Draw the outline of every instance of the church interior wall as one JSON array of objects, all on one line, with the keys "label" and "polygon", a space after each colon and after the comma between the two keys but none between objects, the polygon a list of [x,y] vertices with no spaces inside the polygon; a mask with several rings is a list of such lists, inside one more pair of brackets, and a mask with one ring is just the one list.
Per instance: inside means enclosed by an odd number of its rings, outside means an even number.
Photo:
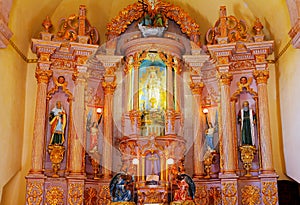
[{"label": "church interior wall", "polygon": [[[33,125],[35,108],[36,88],[36,80],[34,76],[35,64],[25,64],[10,46],[4,50],[0,50],[1,68],[1,84],[0,89],[1,97],[0,105],[4,107],[0,111],[1,120],[0,152],[1,156],[0,163],[0,201],[2,205],[17,204],[24,204],[25,197],[15,197],[16,193],[20,196],[25,196],[25,176],[30,168],[31,152],[31,146],[33,131]],[[290,47],[276,65],[271,64],[270,69],[270,76],[268,85],[271,126],[274,164],[277,173],[280,179],[288,179],[286,172],[291,177],[300,182],[300,165],[297,158],[299,154],[300,139],[298,134],[300,125],[300,117],[294,113],[299,113],[298,101],[300,94],[298,83],[300,72],[297,68],[300,67],[298,60],[300,55],[299,50]],[[29,50],[30,38],[33,37],[30,32],[23,32],[29,28],[33,30],[37,36],[41,25],[34,22],[42,22],[44,15],[41,10],[37,10],[36,17],[32,17],[24,19],[23,26],[20,26],[20,16],[38,6],[33,3],[27,5],[26,3],[18,5],[19,1],[14,1],[10,21],[11,29],[15,34],[13,38],[22,50]],[[287,33],[282,31],[289,31],[289,18],[287,9],[284,1],[279,1],[274,3],[273,8],[265,10],[261,5],[261,9],[256,12],[263,16],[267,24],[265,24],[271,32],[269,36],[276,36],[277,54],[279,49],[280,51],[288,40]],[[40,1],[38,5],[54,17],[54,22],[65,13],[64,8],[71,7],[73,11],[77,11],[79,5],[70,1],[64,1],[60,4],[59,0],[53,0],[51,4],[46,1]],[[86,4],[90,12],[95,11],[108,13],[112,11],[112,15],[116,15],[118,11],[113,10],[114,5],[109,9],[95,5],[88,1],[76,1],[81,4]],[[211,19],[216,19],[218,14],[216,10],[220,5],[210,5],[216,3],[207,1],[211,10],[212,15]],[[198,2],[196,0],[188,4],[182,1],[178,5],[184,8],[197,7]],[[104,19],[100,17],[92,19],[94,25],[105,25],[109,19]],[[135,1],[119,1],[117,6],[122,8]],[[254,12],[257,7],[256,2],[247,2],[250,10]],[[198,13],[194,8],[190,16],[197,18]],[[237,11],[236,7],[228,7],[228,13],[233,13],[229,10]],[[253,15],[244,15],[253,21]],[[101,40],[105,39],[105,35],[102,31],[101,36]],[[28,51],[28,56],[33,56],[32,52]],[[209,21],[205,20],[208,25],[205,29],[209,28]],[[267,20],[272,18],[272,24]],[[242,9],[240,16],[244,16]],[[204,29],[205,25],[204,23],[201,29]],[[7,160],[12,157],[13,155],[13,160]],[[282,150],[284,148],[284,157]],[[189,167],[187,169],[193,169]]]}]

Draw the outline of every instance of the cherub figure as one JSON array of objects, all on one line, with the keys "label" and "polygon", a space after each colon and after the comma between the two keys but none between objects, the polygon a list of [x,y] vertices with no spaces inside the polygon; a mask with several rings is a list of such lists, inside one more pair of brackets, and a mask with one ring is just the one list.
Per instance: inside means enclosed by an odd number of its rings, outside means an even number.
[{"label": "cherub figure", "polygon": [[250,91],[250,85],[252,82],[252,78],[249,78],[249,79],[245,76],[243,76],[241,77],[239,82],[237,82],[238,90],[242,91],[247,90],[245,91]]}]

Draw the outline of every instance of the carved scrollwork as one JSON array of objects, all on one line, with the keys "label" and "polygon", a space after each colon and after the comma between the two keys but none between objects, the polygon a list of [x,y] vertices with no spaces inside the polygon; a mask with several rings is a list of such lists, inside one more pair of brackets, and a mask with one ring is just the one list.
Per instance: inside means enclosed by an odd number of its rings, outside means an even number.
[{"label": "carved scrollwork", "polygon": [[222,201],[224,205],[227,205],[236,204],[237,198],[237,191],[236,184],[231,182],[226,182],[222,183]]},{"label": "carved scrollwork", "polygon": [[29,182],[27,186],[27,201],[28,205],[40,205],[42,201],[43,197],[42,198],[43,190],[43,183],[37,182]]},{"label": "carved scrollwork", "polygon": [[81,43],[78,37],[79,36],[86,36],[87,38],[86,42],[82,42],[84,43],[93,44],[97,44],[99,40],[99,36],[98,32],[96,28],[90,24],[86,17],[86,10],[85,6],[80,6],[79,11],[79,15],[77,15],[73,14],[66,18],[62,18],[59,23],[59,30],[55,38],[59,40],[64,40],[73,42],[77,42],[79,41]]},{"label": "carved scrollwork", "polygon": [[96,204],[97,198],[97,190],[95,188],[89,187],[85,189],[84,200],[84,204],[87,205],[92,205]]},{"label": "carved scrollwork", "polygon": [[69,194],[68,198],[68,201],[70,205],[81,204],[82,204],[83,200],[83,184],[77,183],[73,183],[69,184],[70,188],[69,186],[68,196]]},{"label": "carved scrollwork", "polygon": [[226,72],[223,72],[219,73],[219,79],[221,84],[226,85],[230,85],[233,78],[233,75],[230,73]]},{"label": "carved scrollwork", "polygon": [[260,191],[258,187],[253,185],[246,185],[241,189],[242,195],[242,204],[245,205],[256,205],[260,204]]},{"label": "carved scrollwork", "polygon": [[[186,34],[197,44],[199,44],[199,37],[200,33],[199,31],[199,27],[193,19],[185,12],[179,7],[173,5],[167,2],[161,0],[157,0],[153,9],[149,2],[147,2],[147,6],[151,7],[153,11],[159,12],[164,16],[176,22],[180,27],[182,32]],[[108,41],[118,36],[122,33],[125,32],[129,25],[134,21],[139,19],[143,17],[144,13],[144,4],[140,1],[128,6],[120,12],[118,16],[113,19],[107,26],[108,31],[106,35],[108,36]]]},{"label": "carved scrollwork", "polygon": [[48,191],[47,189],[46,198],[46,205],[63,205],[64,203],[63,198],[64,200],[64,192],[62,188],[58,186],[51,186],[53,187],[49,187]]},{"label": "carved scrollwork", "polygon": [[263,197],[262,195],[263,203],[266,205],[272,205],[277,204],[278,198],[277,183],[275,182],[262,182],[262,191]]},{"label": "carved scrollwork", "polygon": [[257,84],[264,84],[262,83],[266,84],[269,77],[269,71],[267,70],[254,70],[253,73],[254,77],[256,80]]},{"label": "carved scrollwork", "polygon": [[99,193],[98,197],[99,195],[98,205],[105,205],[110,204],[111,200],[110,192],[109,190],[109,186],[107,185],[103,185],[101,186],[100,187]]},{"label": "carved scrollwork", "polygon": [[225,6],[221,6],[220,11],[220,16],[212,28],[209,29],[206,34],[206,39],[208,43],[209,44],[228,43],[227,41],[218,42],[217,38],[222,38],[226,37],[230,43],[233,42],[241,41],[250,42],[250,36],[248,33],[248,27],[245,21],[243,20],[239,20],[234,16],[226,16],[226,8]]}]

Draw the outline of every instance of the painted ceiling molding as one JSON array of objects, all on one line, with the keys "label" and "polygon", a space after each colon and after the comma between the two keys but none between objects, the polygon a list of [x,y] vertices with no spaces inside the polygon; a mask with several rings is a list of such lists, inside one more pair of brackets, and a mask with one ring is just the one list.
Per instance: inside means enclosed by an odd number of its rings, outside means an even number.
[{"label": "painted ceiling molding", "polygon": [[292,39],[292,45],[296,48],[300,48],[300,21],[299,17],[300,9],[300,0],[286,0],[290,16],[291,25],[292,27],[290,31],[289,30],[289,35]]},{"label": "painted ceiling molding", "polygon": [[12,0],[0,0],[0,48],[6,48],[9,42],[9,40],[12,36],[13,34],[11,30],[9,29],[8,25],[9,17],[9,13],[11,9],[12,4]]}]

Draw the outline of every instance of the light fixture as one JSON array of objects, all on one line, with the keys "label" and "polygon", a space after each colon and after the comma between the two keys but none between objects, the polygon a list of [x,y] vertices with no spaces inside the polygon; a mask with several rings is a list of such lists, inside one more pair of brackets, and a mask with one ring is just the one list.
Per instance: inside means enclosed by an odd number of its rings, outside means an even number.
[{"label": "light fixture", "polygon": [[101,114],[102,112],[102,108],[98,107],[100,108],[97,108],[96,112],[98,113],[96,114]]},{"label": "light fixture", "polygon": [[167,158],[167,164],[170,165],[174,164],[174,159],[173,158],[169,158],[168,160]]},{"label": "light fixture", "polygon": [[204,114],[208,114],[208,109],[206,108],[204,108],[203,111]]},{"label": "light fixture", "polygon": [[102,113],[103,111],[101,107],[98,107],[96,110],[96,112],[98,116],[98,126],[100,124],[102,117]]},{"label": "light fixture", "polygon": [[139,160],[136,158],[135,157],[132,161],[132,164],[136,165],[139,164]]}]

